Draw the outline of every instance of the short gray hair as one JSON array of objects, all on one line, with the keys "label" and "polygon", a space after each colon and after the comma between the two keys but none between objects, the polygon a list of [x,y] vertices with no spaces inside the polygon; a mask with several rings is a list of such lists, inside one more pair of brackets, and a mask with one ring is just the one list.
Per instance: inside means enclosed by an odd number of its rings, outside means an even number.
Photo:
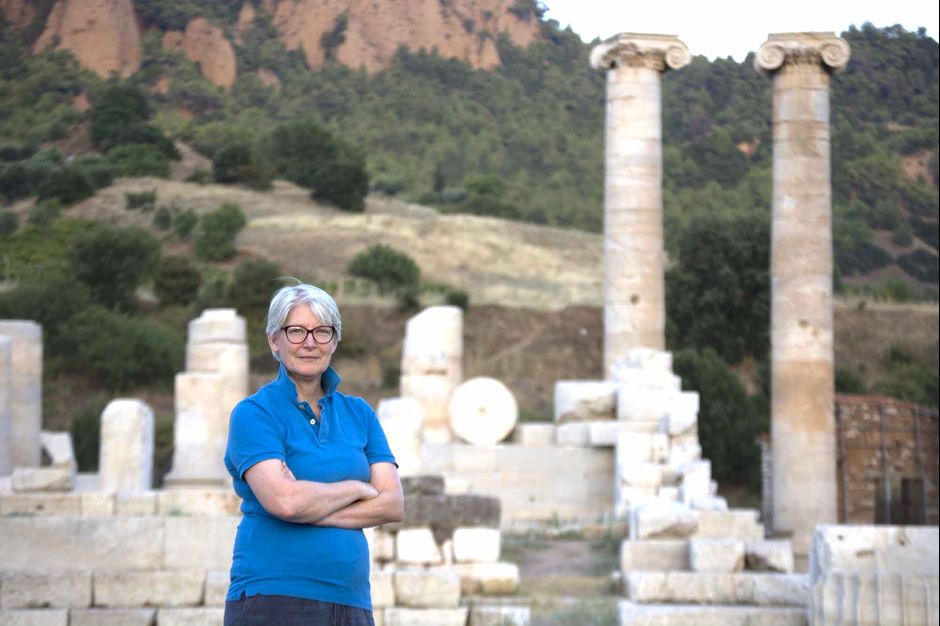
[{"label": "short gray hair", "polygon": [[341,339],[342,335],[341,331],[342,325],[340,314],[335,300],[325,291],[315,286],[298,282],[298,284],[288,285],[281,288],[274,294],[270,303],[266,326],[266,334],[271,338],[280,331],[292,309],[299,304],[306,304],[322,323],[334,327],[337,341]]}]

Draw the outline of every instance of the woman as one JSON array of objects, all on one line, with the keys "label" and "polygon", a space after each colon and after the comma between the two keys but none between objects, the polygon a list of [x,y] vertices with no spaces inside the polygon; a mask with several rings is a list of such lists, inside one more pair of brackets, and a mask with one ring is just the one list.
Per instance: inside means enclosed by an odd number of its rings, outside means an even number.
[{"label": "woman", "polygon": [[225,626],[261,625],[296,626],[372,626],[368,547],[362,529],[404,518],[403,495],[395,461],[374,411],[362,399],[337,392],[340,379],[329,364],[341,338],[341,321],[336,303],[325,291],[307,284],[281,287],[270,302],[266,332],[272,354],[280,364],[278,377],[241,402],[232,411],[225,462],[242,502],[243,518],[237,532],[224,620]]}]

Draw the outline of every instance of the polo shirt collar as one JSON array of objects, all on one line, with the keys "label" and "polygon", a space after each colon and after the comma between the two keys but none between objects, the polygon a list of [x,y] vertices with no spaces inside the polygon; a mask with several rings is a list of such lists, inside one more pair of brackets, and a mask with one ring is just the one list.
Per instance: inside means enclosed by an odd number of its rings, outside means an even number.
[{"label": "polo shirt collar", "polygon": [[[294,381],[290,378],[284,365],[280,363],[278,375],[274,382],[274,386],[288,396],[289,400],[293,403],[297,398],[297,390]],[[341,378],[330,365],[323,373],[321,377],[321,386],[323,387],[325,396],[335,391],[341,382]]]}]

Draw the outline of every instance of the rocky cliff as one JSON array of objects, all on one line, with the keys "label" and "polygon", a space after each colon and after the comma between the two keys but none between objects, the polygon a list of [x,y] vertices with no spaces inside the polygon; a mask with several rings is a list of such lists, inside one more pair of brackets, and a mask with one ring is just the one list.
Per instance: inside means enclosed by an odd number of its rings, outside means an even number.
[{"label": "rocky cliff", "polygon": [[[259,12],[268,12],[286,49],[302,51],[311,69],[319,67],[329,59],[372,73],[387,66],[400,45],[410,50],[435,50],[443,57],[461,59],[475,68],[494,69],[501,61],[494,41],[502,34],[523,48],[539,37],[538,17],[517,0],[245,0],[235,26],[210,22],[205,16],[192,16],[184,31],[163,32],[163,47],[179,50],[199,66],[208,80],[227,90],[238,74],[235,51],[240,33],[251,27]],[[105,77],[114,72],[124,78],[139,70],[142,57],[142,29],[134,5],[147,0],[56,0],[34,45],[34,52],[50,49],[70,49],[82,65]],[[21,29],[35,19],[38,3],[27,0],[0,0],[0,10],[8,21]],[[226,37],[226,32],[235,33],[233,41]]]}]

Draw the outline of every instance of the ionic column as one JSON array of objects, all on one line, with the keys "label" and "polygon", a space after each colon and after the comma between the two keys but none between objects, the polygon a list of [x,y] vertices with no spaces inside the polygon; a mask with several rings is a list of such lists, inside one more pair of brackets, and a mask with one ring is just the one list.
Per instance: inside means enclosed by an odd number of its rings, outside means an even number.
[{"label": "ionic column", "polygon": [[596,46],[591,53],[591,67],[608,72],[606,109],[604,243],[605,265],[604,324],[604,355],[605,377],[610,378],[612,364],[627,356],[628,349],[642,347],[664,350],[665,344],[664,259],[662,205],[662,149],[661,74],[668,69],[678,69],[690,63],[690,55],[684,43],[674,36],[622,33]]},{"label": "ionic column", "polygon": [[771,263],[772,289],[771,333],[772,373],[773,521],[776,532],[791,533],[795,552],[807,554],[815,525],[837,522],[836,447],[834,429],[834,371],[832,294],[833,265],[831,219],[829,75],[844,68],[850,56],[849,44],[830,33],[785,33],[770,35],[755,57],[755,69],[773,77],[773,179]]}]

